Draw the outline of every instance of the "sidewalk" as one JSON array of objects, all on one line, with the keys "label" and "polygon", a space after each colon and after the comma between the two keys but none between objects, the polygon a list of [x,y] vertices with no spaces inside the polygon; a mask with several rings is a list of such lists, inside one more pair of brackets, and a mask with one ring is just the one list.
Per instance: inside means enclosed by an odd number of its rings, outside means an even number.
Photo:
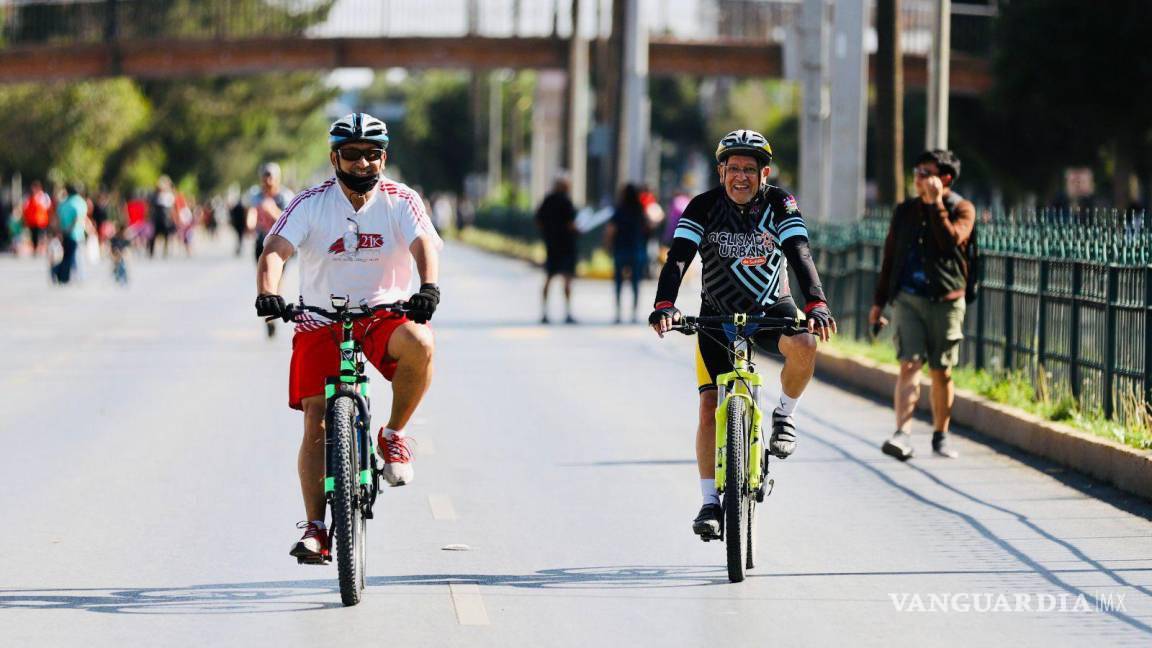
[{"label": "sidewalk", "polygon": [[[1152,452],[1138,450],[1107,439],[1078,431],[1070,426],[1044,419],[1018,409],[999,403],[965,390],[957,389],[953,410],[953,421],[994,439],[1002,441],[1033,455],[1045,458],[1148,500],[1152,500]],[[857,358],[838,351],[821,348],[817,362],[817,376],[886,399],[892,399],[898,369],[866,359]],[[930,391],[925,388],[921,392],[917,407],[918,411],[930,412]]]}]

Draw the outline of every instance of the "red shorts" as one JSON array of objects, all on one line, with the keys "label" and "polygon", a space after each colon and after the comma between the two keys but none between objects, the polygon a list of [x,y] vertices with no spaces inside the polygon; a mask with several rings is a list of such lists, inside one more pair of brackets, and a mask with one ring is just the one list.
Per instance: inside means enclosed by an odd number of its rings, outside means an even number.
[{"label": "red shorts", "polygon": [[[289,386],[289,406],[294,409],[302,409],[302,399],[324,394],[326,378],[338,375],[340,362],[339,343],[341,336],[340,325],[335,324],[317,330],[296,332],[292,344],[293,350],[290,367]],[[396,360],[387,355],[388,344],[394,330],[409,320],[402,315],[383,313],[373,317],[359,320],[354,323],[354,336],[361,344],[365,357],[386,379],[391,380],[396,370]]]}]

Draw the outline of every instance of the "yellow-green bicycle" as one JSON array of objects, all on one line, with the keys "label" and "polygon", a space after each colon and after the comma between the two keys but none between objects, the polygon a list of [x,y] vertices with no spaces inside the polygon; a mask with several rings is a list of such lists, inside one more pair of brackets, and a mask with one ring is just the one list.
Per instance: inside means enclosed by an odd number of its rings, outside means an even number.
[{"label": "yellow-green bicycle", "polygon": [[722,499],[723,519],[720,539],[726,542],[728,575],[731,582],[742,582],[746,571],[755,566],[755,508],[772,490],[775,481],[769,477],[768,462],[762,425],[763,413],[759,405],[762,377],[756,372],[753,360],[754,343],[752,337],[758,333],[777,331],[786,336],[807,332],[800,318],[759,317],[742,314],[729,316],[685,317],[671,329],[690,335],[698,332],[705,335],[721,332],[726,336],[734,370],[717,376],[716,443],[716,488]]}]

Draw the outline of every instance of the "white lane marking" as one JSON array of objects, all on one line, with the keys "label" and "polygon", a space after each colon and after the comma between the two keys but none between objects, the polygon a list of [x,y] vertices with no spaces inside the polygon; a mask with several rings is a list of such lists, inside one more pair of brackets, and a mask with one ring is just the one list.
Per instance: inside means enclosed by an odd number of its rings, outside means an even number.
[{"label": "white lane marking", "polygon": [[450,499],[444,495],[429,495],[428,499],[433,517],[437,520],[456,520],[456,513]]},{"label": "white lane marking", "polygon": [[459,625],[489,625],[490,623],[477,583],[450,583],[449,588]]},{"label": "white lane marking", "polygon": [[546,329],[539,327],[504,327],[491,329],[490,336],[499,339],[519,340],[538,339],[546,339],[551,337],[551,332]]}]

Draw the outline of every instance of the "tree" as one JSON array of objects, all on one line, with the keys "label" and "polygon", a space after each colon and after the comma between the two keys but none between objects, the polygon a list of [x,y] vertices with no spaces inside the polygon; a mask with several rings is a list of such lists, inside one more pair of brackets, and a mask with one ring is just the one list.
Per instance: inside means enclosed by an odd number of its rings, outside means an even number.
[{"label": "tree", "polygon": [[1113,204],[1127,207],[1129,181],[1136,160],[1149,157],[1148,135],[1152,132],[1152,84],[1147,83],[1152,76],[1152,27],[1146,0],[1111,0],[1107,2],[1085,2],[1081,0],[1015,0],[1002,4],[996,39],[994,100],[1001,123],[1000,134],[1007,155],[1000,160],[1017,171],[1048,179],[1048,183],[1068,164],[1093,164],[1103,160],[1112,174]]},{"label": "tree", "polygon": [[57,182],[78,181],[90,187],[98,185],[107,161],[118,148],[147,129],[151,111],[148,101],[129,79],[51,84],[23,84],[0,86],[0,139],[6,143],[0,150],[0,171],[21,173],[27,178],[48,179]]}]

